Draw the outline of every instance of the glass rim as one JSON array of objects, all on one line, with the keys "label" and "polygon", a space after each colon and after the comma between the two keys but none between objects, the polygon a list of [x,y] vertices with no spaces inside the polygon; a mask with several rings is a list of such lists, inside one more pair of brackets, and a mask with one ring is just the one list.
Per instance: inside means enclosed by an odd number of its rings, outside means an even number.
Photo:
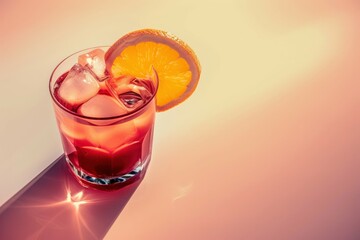
[{"label": "glass rim", "polygon": [[[156,85],[154,90],[154,94],[151,97],[145,104],[138,108],[133,111],[131,111],[127,113],[109,117],[95,117],[85,116],[72,111],[63,106],[56,98],[53,93],[54,93],[51,84],[55,74],[59,67],[67,60],[75,55],[76,55],[82,52],[88,51],[99,48],[110,48],[110,46],[98,46],[94,47],[91,47],[80,50],[72,54],[71,54],[59,62],[51,73],[49,81],[49,91],[52,99],[56,104],[59,107],[63,110],[72,115],[83,119],[94,120],[109,120],[120,119],[128,117],[136,114],[145,109],[154,98],[158,90],[159,84],[158,75],[155,68],[153,68],[156,78]],[[60,73],[60,77],[63,73]]]}]

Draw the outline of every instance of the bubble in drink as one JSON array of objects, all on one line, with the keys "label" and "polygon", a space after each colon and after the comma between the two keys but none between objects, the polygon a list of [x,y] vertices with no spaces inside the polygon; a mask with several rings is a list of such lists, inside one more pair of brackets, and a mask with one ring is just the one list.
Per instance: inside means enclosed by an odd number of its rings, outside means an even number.
[{"label": "bubble in drink", "polygon": [[75,64],[70,70],[65,79],[61,83],[58,90],[58,94],[59,98],[67,104],[69,104],[73,106],[81,104],[85,102],[97,94],[100,88],[98,81],[97,81],[89,71],[79,64]]},{"label": "bubble in drink", "polygon": [[94,74],[96,78],[100,81],[104,80],[106,76],[106,64],[104,59],[105,53],[102,49],[96,49],[94,50],[89,52],[85,54],[80,55],[78,58],[78,63],[84,67],[88,67]]}]

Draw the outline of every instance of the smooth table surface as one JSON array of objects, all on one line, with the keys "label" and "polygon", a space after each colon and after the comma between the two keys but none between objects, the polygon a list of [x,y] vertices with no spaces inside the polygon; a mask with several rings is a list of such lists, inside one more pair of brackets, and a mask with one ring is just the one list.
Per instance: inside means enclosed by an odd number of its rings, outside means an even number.
[{"label": "smooth table surface", "polygon": [[[360,239],[359,221],[360,211],[360,97],[360,3],[352,0],[282,1],[278,0],[170,1],[82,1],[1,0],[0,6],[0,72],[2,87],[0,98],[1,119],[0,123],[0,207],[21,189],[62,155],[62,150],[48,91],[48,80],[52,70],[61,59],[76,51],[92,46],[109,45],[127,32],[142,28],[157,28],[170,31],[188,43],[198,55],[203,71],[197,90],[186,102],[167,112],[157,114],[152,160],[145,178],[138,187],[120,197],[119,203],[102,194],[100,199],[109,199],[115,210],[105,225],[101,207],[111,212],[105,203],[93,211],[78,227],[89,233],[84,223],[94,227],[98,221],[105,239],[231,239],[352,240]],[[22,194],[18,200],[47,195],[36,186],[47,185],[42,177],[31,189],[40,190]],[[77,188],[71,199],[79,202],[87,192]],[[86,204],[77,204],[76,216],[80,216]],[[51,221],[43,218],[39,222],[52,229]],[[93,234],[94,240],[101,235]]]}]

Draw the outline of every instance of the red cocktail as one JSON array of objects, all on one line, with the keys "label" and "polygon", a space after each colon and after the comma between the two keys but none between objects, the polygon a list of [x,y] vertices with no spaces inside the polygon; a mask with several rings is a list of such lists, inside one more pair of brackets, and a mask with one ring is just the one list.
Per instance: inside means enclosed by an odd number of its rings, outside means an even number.
[{"label": "red cocktail", "polygon": [[154,98],[158,85],[156,72],[144,79],[139,79],[130,75],[113,78],[107,74],[103,61],[104,51],[108,48],[96,48],[85,50],[74,54],[62,61],[55,69],[50,80],[50,90],[53,102],[57,122],[67,161],[74,174],[85,185],[100,189],[116,189],[139,178],[146,169],[151,157],[151,153],[153,130],[156,107]]}]

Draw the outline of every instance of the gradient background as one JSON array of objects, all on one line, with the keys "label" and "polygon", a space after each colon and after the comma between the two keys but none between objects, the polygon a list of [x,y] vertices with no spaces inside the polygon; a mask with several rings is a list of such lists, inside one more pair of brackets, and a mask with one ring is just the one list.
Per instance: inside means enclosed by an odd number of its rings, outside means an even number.
[{"label": "gradient background", "polygon": [[360,239],[360,155],[360,46],[360,2],[355,0],[298,0],[288,1],[274,0],[170,1],[162,0],[144,1],[86,1],[0,0],[0,76],[1,81],[0,108],[1,113],[0,136],[0,206],[62,153],[48,89],[48,80],[52,70],[61,59],[78,50],[99,45],[109,45],[129,31],[146,27],[168,30],[186,41],[198,54],[203,70],[200,82],[194,95],[177,108],[157,115],[152,162],[146,177],[104,239],[230,239],[353,240]]}]

